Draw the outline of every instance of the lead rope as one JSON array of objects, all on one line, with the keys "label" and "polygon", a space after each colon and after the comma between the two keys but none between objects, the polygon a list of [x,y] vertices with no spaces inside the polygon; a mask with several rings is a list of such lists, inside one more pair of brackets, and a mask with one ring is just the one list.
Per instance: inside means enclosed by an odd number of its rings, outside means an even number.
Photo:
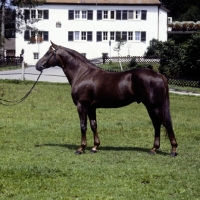
[{"label": "lead rope", "polygon": [[27,98],[34,88],[38,81],[43,71],[42,70],[34,84],[26,95],[21,98],[22,99],[16,100],[9,100],[1,99],[0,97],[0,104],[4,105],[5,106],[13,106],[18,104],[22,102]]}]

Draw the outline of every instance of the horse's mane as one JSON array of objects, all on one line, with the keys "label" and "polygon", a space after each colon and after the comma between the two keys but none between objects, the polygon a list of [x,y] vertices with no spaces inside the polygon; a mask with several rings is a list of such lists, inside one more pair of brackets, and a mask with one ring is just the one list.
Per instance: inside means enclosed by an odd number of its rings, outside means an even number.
[{"label": "horse's mane", "polygon": [[93,63],[90,61],[84,56],[78,52],[74,50],[64,47],[62,47],[64,50],[65,51],[71,55],[76,61],[77,57],[80,61],[87,65],[91,67],[93,67],[97,68],[97,66]]},{"label": "horse's mane", "polygon": [[[107,70],[100,67],[96,65],[90,61],[84,56],[78,52],[72,49],[71,49],[61,46],[64,50],[65,51],[69,54],[75,59],[72,60],[76,61],[77,59],[77,58],[87,66],[91,67],[96,69],[97,68],[104,71],[111,72],[116,73],[114,72],[118,73],[120,71],[114,70]],[[131,70],[129,69],[127,70],[125,71],[127,71]]]}]

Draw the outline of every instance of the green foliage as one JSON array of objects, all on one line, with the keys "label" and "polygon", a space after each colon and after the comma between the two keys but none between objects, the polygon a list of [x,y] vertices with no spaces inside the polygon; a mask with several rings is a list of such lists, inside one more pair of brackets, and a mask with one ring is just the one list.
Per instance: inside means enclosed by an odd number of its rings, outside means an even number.
[{"label": "green foliage", "polygon": [[[200,130],[199,117],[200,110],[199,103],[199,97],[170,95],[171,103],[171,112],[175,131],[179,144],[177,157],[172,159],[169,155],[170,151],[170,145],[168,139],[162,133],[161,142],[161,148],[154,157],[147,154],[153,143],[153,129],[146,110],[142,104],[135,103],[120,109],[97,109],[98,128],[101,141],[101,145],[97,154],[90,154],[89,151],[93,144],[93,136],[89,126],[87,135],[88,141],[88,147],[83,155],[79,156],[73,154],[80,144],[80,135],[79,119],[76,108],[72,102],[70,93],[71,89],[69,85],[61,84],[44,83],[40,82],[29,97],[22,103],[17,106],[9,107],[0,105],[0,164],[0,199],[13,199],[17,200],[30,199],[48,200],[46,199],[67,200],[77,199],[86,200],[109,200],[113,199],[117,200],[128,199],[132,200],[168,199],[184,200],[189,199],[199,199],[200,161],[199,145],[200,141],[199,130]],[[20,99],[33,85],[28,82],[18,84],[0,81],[0,95],[7,99]]]},{"label": "green foliage", "polygon": [[176,44],[174,40],[170,39],[168,41],[164,42],[159,41],[154,39],[150,42],[150,46],[147,48],[147,52],[144,54],[148,56],[151,55],[157,56],[160,60],[160,64],[159,71],[164,74],[168,76],[175,77],[185,77],[196,78],[200,77],[200,46],[198,45],[200,42],[200,32],[196,32],[196,33],[192,35],[191,39],[189,39],[185,42],[178,44]]}]

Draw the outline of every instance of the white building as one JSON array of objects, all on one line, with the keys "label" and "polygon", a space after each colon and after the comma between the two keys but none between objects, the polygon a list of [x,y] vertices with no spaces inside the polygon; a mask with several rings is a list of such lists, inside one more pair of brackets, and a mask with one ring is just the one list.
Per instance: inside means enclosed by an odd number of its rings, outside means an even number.
[{"label": "white building", "polygon": [[[25,9],[23,12],[27,21],[26,31],[16,36],[16,55],[20,54],[23,48],[25,52],[24,57],[26,63],[30,65],[35,64],[44,54],[48,49],[52,40],[55,43],[75,50],[85,55],[88,59],[102,57],[102,54],[106,54],[110,57],[117,56],[117,52],[112,49],[116,46],[118,38],[122,38],[126,42],[120,52],[120,56],[142,56],[149,45],[149,41],[154,38],[163,41],[167,41],[167,10],[162,7],[159,0],[46,0],[46,4],[30,9]],[[35,32],[34,28],[40,30]],[[30,40],[34,43],[30,45]]]}]

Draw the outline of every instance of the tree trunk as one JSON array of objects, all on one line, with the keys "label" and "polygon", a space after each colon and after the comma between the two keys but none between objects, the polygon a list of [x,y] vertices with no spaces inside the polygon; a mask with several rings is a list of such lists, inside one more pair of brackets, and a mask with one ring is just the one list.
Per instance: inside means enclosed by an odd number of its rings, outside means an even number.
[{"label": "tree trunk", "polygon": [[5,32],[5,0],[2,0],[1,11],[2,15],[1,13],[1,28],[0,43],[1,41],[0,47],[1,45],[0,53],[2,56],[4,60],[4,48],[5,34],[4,36]]}]

